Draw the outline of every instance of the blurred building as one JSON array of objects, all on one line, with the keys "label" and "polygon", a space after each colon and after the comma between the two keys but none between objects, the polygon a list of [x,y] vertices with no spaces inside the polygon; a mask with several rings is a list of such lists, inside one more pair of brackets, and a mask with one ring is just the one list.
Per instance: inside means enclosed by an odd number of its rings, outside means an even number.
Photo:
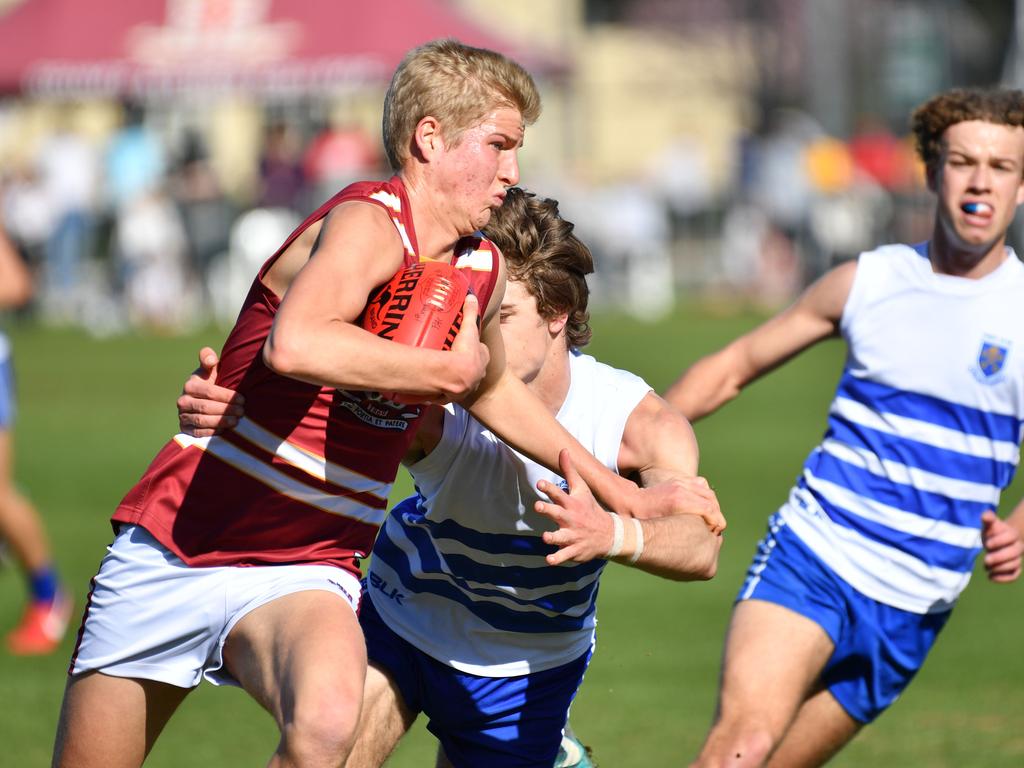
[{"label": "blurred building", "polygon": [[[639,258],[669,295],[713,291],[778,301],[866,237],[909,239],[927,236],[928,207],[906,138],[908,109],[949,85],[1024,82],[1020,3],[996,0],[524,0],[392,0],[381,5],[342,0],[100,0],[86,5],[69,0],[0,0],[0,181],[24,183],[61,114],[100,151],[122,123],[125,96],[141,107],[140,125],[163,144],[168,177],[165,192],[177,196],[187,221],[204,220],[203,247],[194,270],[204,273],[232,238],[212,236],[218,217],[245,212],[266,190],[266,140],[285,130],[308,188],[292,194],[287,207],[310,208],[349,177],[381,175],[380,112],[388,77],[406,50],[429,39],[449,35],[511,54],[535,73],[544,98],[544,115],[530,131],[521,160],[524,185],[559,199],[600,260],[596,297],[608,302],[637,293],[629,267]],[[100,222],[98,247],[115,240]]]}]

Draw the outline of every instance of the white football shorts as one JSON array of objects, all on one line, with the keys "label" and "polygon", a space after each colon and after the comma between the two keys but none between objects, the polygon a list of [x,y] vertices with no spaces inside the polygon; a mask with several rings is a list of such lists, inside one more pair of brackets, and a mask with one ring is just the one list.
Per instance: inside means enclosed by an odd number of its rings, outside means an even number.
[{"label": "white football shorts", "polygon": [[69,668],[73,676],[95,669],[109,675],[153,680],[188,688],[197,686],[203,677],[217,685],[239,685],[223,666],[223,645],[235,624],[253,610],[273,600],[299,591],[322,590],[337,594],[356,612],[360,601],[360,583],[351,573],[331,565],[290,565],[242,567],[189,567],[139,526],[122,526],[94,578],[79,640]]}]

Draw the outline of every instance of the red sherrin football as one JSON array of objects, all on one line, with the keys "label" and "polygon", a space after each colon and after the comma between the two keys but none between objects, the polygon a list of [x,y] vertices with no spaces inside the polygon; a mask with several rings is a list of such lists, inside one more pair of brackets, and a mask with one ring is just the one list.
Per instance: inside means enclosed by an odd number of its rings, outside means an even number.
[{"label": "red sherrin football", "polygon": [[408,345],[441,350],[449,350],[462,322],[462,307],[469,288],[469,281],[460,271],[445,262],[418,262],[402,269],[370,296],[363,316],[362,327],[384,338]]}]

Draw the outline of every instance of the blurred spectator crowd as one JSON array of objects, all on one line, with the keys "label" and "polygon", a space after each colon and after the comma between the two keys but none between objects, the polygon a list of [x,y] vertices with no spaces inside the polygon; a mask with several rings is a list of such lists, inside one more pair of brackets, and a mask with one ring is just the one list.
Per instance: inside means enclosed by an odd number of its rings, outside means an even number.
[{"label": "blurred spectator crowd", "polygon": [[886,242],[916,242],[929,238],[933,204],[911,137],[893,132],[877,119],[865,118],[848,140],[829,135],[811,116],[798,110],[784,109],[767,114],[752,130],[738,133],[728,170],[716,175],[695,136],[683,135],[655,156],[650,166],[629,182],[587,187],[554,178],[537,188],[560,199],[565,216],[577,223],[580,235],[594,250],[598,265],[595,283],[597,303],[622,307],[639,317],[658,318],[683,297],[696,297],[736,306],[773,310],[792,299],[803,287],[837,263]]},{"label": "blurred spectator crowd", "polygon": [[932,201],[925,188],[924,175],[911,138],[894,134],[880,121],[867,116],[847,141],[827,134],[809,115],[785,109],[769,116],[759,130],[741,140],[735,195],[725,207],[719,254],[724,284],[759,303],[772,308],[794,296],[801,288],[838,263],[887,242],[917,242],[930,237]]},{"label": "blurred spectator crowd", "polygon": [[[0,169],[0,214],[6,230],[36,274],[38,289],[32,312],[47,323],[80,325],[99,335],[141,327],[173,332],[212,322],[231,324],[257,269],[303,216],[351,180],[386,176],[378,139],[353,126],[323,125],[305,131],[285,121],[267,121],[260,150],[258,184],[244,196],[225,193],[200,134],[189,131],[174,145],[147,125],[144,112],[136,103],[123,105],[121,124],[100,142],[75,131],[71,120],[57,120],[31,161]],[[599,265],[594,285],[595,304],[621,306],[639,316],[653,318],[669,310],[680,296],[706,295],[775,308],[832,265],[880,242],[921,240],[929,235],[930,203],[923,187],[923,176],[909,139],[868,118],[848,140],[830,136],[805,113],[783,110],[768,115],[738,141],[725,182],[716,184],[698,142],[682,135],[634,179],[596,185],[554,175],[535,180],[524,172],[526,186],[561,200],[562,209],[594,251]]]},{"label": "blurred spectator crowd", "polygon": [[212,322],[231,324],[258,268],[306,214],[351,180],[384,176],[377,140],[351,126],[321,126],[305,137],[286,122],[271,122],[265,130],[258,160],[258,184],[246,195],[229,195],[217,175],[201,134],[187,131],[176,146],[146,124],[144,111],[137,104],[124,104],[121,124],[101,141],[75,129],[69,106],[29,160],[0,169],[0,222],[34,272],[37,284],[36,299],[29,311],[48,324],[83,326],[98,336],[143,327],[172,333]]}]

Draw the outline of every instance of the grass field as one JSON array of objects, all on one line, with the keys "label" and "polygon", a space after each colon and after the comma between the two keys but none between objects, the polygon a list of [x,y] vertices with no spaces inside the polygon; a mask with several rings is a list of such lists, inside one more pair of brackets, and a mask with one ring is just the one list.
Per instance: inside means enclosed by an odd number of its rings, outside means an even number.
[{"label": "grass field", "polygon": [[[842,345],[831,342],[773,374],[721,412],[696,426],[702,452],[702,471],[716,487],[730,523],[718,576],[710,583],[677,585],[616,566],[609,567],[600,594],[598,650],[573,711],[574,726],[604,768],[679,766],[697,750],[713,709],[720,645],[731,601],[768,516],[781,503],[805,456],[824,428],[824,415],[842,363]],[[114,506],[176,426],[174,400],[201,342],[219,343],[224,332],[214,331],[182,338],[138,337],[95,341],[79,333],[24,326],[12,328],[20,390],[16,477],[46,516],[61,570],[81,601],[111,535],[107,520]],[[833,764],[837,766],[888,768],[994,768],[1024,765],[1024,586],[994,586],[978,575],[916,682],[888,714],[862,734]],[[204,685],[184,703],[151,755],[150,766],[251,766],[263,764],[277,739],[272,721],[239,691]],[[597,317],[591,351],[606,361],[641,373],[658,389],[668,384],[681,366],[749,327],[757,317],[689,309],[656,326],[612,316]],[[47,766],[71,639],[59,654],[44,659],[14,659],[0,652],[2,765]],[[388,764],[394,768],[432,766],[433,742],[420,723]],[[0,627],[14,624],[24,591],[15,568],[0,570]],[[1024,491],[1020,478],[1006,496],[1003,513]]]}]

